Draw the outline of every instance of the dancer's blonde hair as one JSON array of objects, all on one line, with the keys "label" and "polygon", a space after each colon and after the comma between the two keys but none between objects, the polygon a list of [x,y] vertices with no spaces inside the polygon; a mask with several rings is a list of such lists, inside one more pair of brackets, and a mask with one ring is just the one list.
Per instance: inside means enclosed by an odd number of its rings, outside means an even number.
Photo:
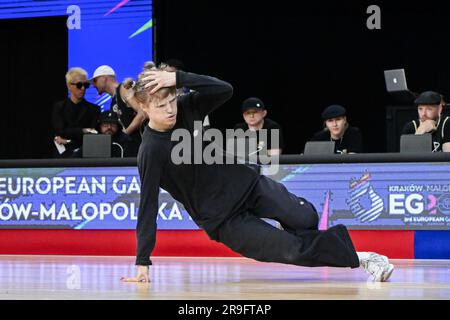
[{"label": "dancer's blonde hair", "polygon": [[143,79],[148,76],[148,71],[164,71],[167,65],[162,65],[158,67],[151,61],[145,63],[143,70],[138,76],[137,82],[130,78],[128,78],[123,81],[123,87],[126,89],[132,89],[134,99],[138,101],[143,108],[147,107],[151,101],[156,100],[158,101],[164,99],[171,94],[176,94],[176,87],[164,87],[152,94],[149,93],[155,86],[155,85],[145,88],[145,85],[148,84],[148,80]]}]

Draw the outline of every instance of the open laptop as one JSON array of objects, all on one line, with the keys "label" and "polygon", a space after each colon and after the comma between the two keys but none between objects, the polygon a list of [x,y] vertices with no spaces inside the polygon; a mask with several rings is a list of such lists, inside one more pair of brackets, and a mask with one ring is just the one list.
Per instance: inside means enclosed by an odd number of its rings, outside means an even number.
[{"label": "open laptop", "polygon": [[85,134],[83,137],[83,141],[82,154],[83,158],[111,158],[111,135],[107,134]]},{"label": "open laptop", "polygon": [[396,69],[392,70],[385,70],[384,73],[385,80],[387,92],[391,92],[408,91],[405,73],[404,69]]},{"label": "open laptop", "polygon": [[309,141],[305,143],[304,154],[307,155],[319,155],[334,154],[335,145],[335,141]]},{"label": "open laptop", "polygon": [[403,105],[413,105],[415,99],[417,94],[409,90],[407,86],[406,78],[404,69],[395,69],[391,70],[384,70],[385,82],[387,91],[391,96],[396,104]]},{"label": "open laptop", "polygon": [[427,153],[432,152],[432,137],[430,133],[422,134],[418,135],[414,134],[409,134],[401,135],[400,144],[400,152],[402,153],[406,152],[421,153]]}]

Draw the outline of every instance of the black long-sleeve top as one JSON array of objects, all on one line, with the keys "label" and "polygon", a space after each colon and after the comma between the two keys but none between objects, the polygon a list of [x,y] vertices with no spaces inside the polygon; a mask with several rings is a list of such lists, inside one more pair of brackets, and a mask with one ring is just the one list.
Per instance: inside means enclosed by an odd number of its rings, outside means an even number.
[{"label": "black long-sleeve top", "polygon": [[65,100],[55,103],[52,112],[52,125],[55,135],[60,136],[66,139],[72,139],[73,142],[72,146],[77,147],[81,146],[83,137],[83,128],[95,128],[100,114],[100,107],[87,101],[84,99],[77,104],[73,103],[70,98],[66,98]]},{"label": "black long-sleeve top", "polygon": [[244,164],[174,164],[171,159],[171,150],[179,141],[171,141],[172,132],[176,129],[183,128],[189,131],[192,137],[201,137],[194,134],[194,121],[203,121],[205,116],[228,100],[232,95],[233,89],[231,85],[216,78],[188,73],[181,71],[176,71],[176,88],[186,87],[194,91],[178,97],[177,102],[178,111],[176,125],[170,131],[160,132],[146,127],[138,155],[138,166],[141,183],[141,192],[137,226],[137,250],[136,265],[152,265],[150,258],[156,239],[159,187],[163,188],[171,194],[173,198],[182,203],[187,211],[199,227],[205,230],[211,238],[215,238],[214,231],[224,220],[231,215],[243,204],[259,176],[256,170]]}]

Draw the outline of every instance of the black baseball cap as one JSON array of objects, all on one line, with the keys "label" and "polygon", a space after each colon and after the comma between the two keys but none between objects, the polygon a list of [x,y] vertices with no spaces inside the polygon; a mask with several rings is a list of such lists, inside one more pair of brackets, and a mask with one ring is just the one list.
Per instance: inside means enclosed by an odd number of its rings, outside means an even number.
[{"label": "black baseball cap", "polygon": [[346,114],[346,110],[343,106],[339,105],[330,105],[322,112],[322,116],[323,120],[326,120],[339,117],[347,115]]},{"label": "black baseball cap", "polygon": [[112,111],[105,111],[101,113],[98,122],[99,124],[106,123],[113,123],[120,124],[117,113]]},{"label": "black baseball cap", "polygon": [[416,98],[414,102],[416,106],[421,105],[439,105],[441,102],[442,98],[441,94],[438,93],[433,91],[427,91],[423,92]]},{"label": "black baseball cap", "polygon": [[251,97],[245,100],[244,101],[242,105],[242,112],[244,112],[250,109],[266,110],[263,102],[258,98],[254,97]]}]

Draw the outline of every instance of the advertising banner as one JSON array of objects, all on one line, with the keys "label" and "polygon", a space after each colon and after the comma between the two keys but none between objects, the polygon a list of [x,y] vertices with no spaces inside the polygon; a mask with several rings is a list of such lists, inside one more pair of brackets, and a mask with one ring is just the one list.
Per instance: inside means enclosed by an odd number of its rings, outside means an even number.
[{"label": "advertising banner", "polygon": [[[337,224],[343,224],[352,229],[377,229],[450,230],[450,163],[377,163],[375,164],[324,164],[302,165],[281,165],[277,174],[270,177],[284,184],[290,192],[305,198],[315,206],[321,216],[319,228],[324,229]],[[0,228],[53,228],[76,229],[134,229],[136,225],[140,195],[140,182],[136,167],[96,167],[94,168],[54,168],[0,169]],[[197,227],[181,204],[173,199],[167,192],[161,189],[159,197],[158,229],[197,229]],[[267,170],[263,166],[262,175]]]}]

